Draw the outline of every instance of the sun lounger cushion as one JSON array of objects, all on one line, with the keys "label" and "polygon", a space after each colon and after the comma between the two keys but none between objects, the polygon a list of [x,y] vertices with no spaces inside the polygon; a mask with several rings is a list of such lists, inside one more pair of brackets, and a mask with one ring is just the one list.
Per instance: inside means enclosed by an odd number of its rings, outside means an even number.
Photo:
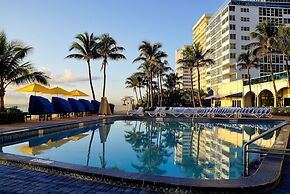
[{"label": "sun lounger cushion", "polygon": [[95,109],[93,105],[92,105],[90,101],[83,99],[79,99],[79,100],[83,105],[85,109],[86,112],[93,112]]},{"label": "sun lounger cushion", "polygon": [[72,108],[73,112],[79,113],[80,112],[85,112],[85,109],[83,105],[80,101],[77,100],[72,98],[68,98],[68,102],[69,102]]},{"label": "sun lounger cushion", "polygon": [[100,104],[100,102],[95,100],[91,100],[92,105],[93,105],[96,112],[100,111],[99,110]]},{"label": "sun lounger cushion", "polygon": [[37,96],[35,96],[31,95],[30,98],[29,102],[29,106],[28,110],[29,114],[33,115],[50,114],[54,113],[54,109],[53,105],[49,102],[49,100],[43,97]]},{"label": "sun lounger cushion", "polygon": [[69,113],[73,112],[72,108],[70,104],[67,100],[57,97],[52,97],[52,103],[57,114],[58,113]]}]

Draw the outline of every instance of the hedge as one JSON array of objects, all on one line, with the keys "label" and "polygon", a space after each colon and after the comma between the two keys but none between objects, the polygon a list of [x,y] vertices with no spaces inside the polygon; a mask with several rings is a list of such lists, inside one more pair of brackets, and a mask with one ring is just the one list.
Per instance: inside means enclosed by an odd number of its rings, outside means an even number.
[{"label": "hedge", "polygon": [[21,112],[0,112],[0,124],[6,124],[13,123],[24,122],[24,114]]}]

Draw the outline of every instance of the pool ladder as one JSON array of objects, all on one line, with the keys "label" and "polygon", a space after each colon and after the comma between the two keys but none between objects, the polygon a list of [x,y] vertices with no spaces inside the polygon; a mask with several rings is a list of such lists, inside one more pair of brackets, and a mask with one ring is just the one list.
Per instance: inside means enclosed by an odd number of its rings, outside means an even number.
[{"label": "pool ladder", "polygon": [[290,149],[269,148],[261,148],[257,147],[253,148],[249,148],[250,144],[264,137],[269,134],[274,133],[274,132],[279,130],[286,125],[287,125],[287,122],[285,121],[272,128],[271,129],[266,131],[258,136],[254,138],[248,142],[243,146],[243,157],[244,171],[243,175],[245,176],[249,176],[249,154],[252,153],[266,154],[279,155],[290,156]]}]

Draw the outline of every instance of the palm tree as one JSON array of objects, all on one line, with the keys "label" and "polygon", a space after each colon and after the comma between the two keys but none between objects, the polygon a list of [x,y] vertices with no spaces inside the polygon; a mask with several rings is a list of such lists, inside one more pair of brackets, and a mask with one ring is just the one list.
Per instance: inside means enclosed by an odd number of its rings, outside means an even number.
[{"label": "palm tree", "polygon": [[290,79],[289,66],[288,62],[290,59],[290,27],[288,26],[280,26],[278,29],[278,36],[276,37],[276,41],[275,48],[278,52],[283,54],[284,55],[284,59],[286,64],[286,69],[288,80],[288,87],[290,87]]},{"label": "palm tree", "polygon": [[86,61],[87,62],[89,78],[90,85],[93,98],[95,101],[95,94],[92,79],[91,70],[91,66],[90,61],[95,59],[98,57],[95,52],[97,44],[97,36],[96,38],[92,32],[90,35],[86,32],[82,34],[77,34],[74,38],[78,40],[77,41],[72,43],[71,47],[70,47],[69,51],[75,50],[77,53],[68,55],[66,58],[73,58]]},{"label": "palm tree", "polygon": [[274,50],[273,45],[275,44],[275,40],[277,36],[278,30],[278,28],[272,23],[268,21],[265,21],[257,25],[255,31],[251,33],[251,37],[258,41],[249,44],[250,47],[254,47],[253,54],[264,58],[267,57],[267,59],[268,63],[269,61],[272,80],[273,85],[275,93],[275,98],[277,98],[277,88],[276,88],[274,72],[272,62],[272,54]]},{"label": "palm tree", "polygon": [[141,72],[137,72],[139,75],[140,76],[143,78],[143,82],[146,87],[147,104],[147,108],[151,107],[150,106],[150,89],[151,89],[149,85],[150,81],[151,72],[151,68],[149,64],[150,63],[145,62],[141,64],[138,68]]},{"label": "palm tree", "polygon": [[140,72],[136,72],[136,73],[133,74],[137,77],[138,84],[137,85],[138,91],[139,89],[139,94],[141,102],[142,103],[143,103],[143,99],[141,89],[142,87],[143,89],[146,84],[145,77],[144,73]]},{"label": "palm tree", "polygon": [[208,56],[211,52],[211,50],[208,50],[204,51],[200,43],[194,43],[193,45],[189,46],[188,45],[182,53],[183,57],[183,58],[178,60],[177,63],[182,63],[185,68],[189,68],[190,72],[191,79],[192,101],[192,102],[195,107],[195,103],[193,101],[193,80],[192,78],[193,68],[196,68],[197,70],[198,86],[198,97],[200,106],[202,106],[201,96],[200,79],[200,67],[203,67],[207,65],[214,64],[214,62],[212,59],[208,58]]},{"label": "palm tree", "polygon": [[97,50],[98,58],[102,59],[101,71],[102,69],[103,71],[103,79],[104,83],[103,88],[103,97],[105,97],[106,81],[106,69],[108,64],[108,60],[114,60],[114,61],[122,59],[126,59],[126,57],[122,54],[121,54],[125,49],[117,44],[116,40],[113,38],[108,34],[103,34],[98,37],[99,41],[98,45],[97,46]]},{"label": "palm tree", "polygon": [[126,79],[125,85],[126,84],[127,84],[126,88],[133,88],[133,92],[134,91],[136,96],[137,102],[139,101],[137,92],[138,82],[139,84],[137,76],[134,74],[132,75]]},{"label": "palm tree", "polygon": [[146,41],[142,41],[141,45],[139,47],[140,54],[139,55],[133,62],[137,62],[141,61],[147,65],[147,69],[149,74],[149,90],[150,102],[150,106],[153,107],[153,90],[152,86],[154,74],[154,68],[156,71],[156,67],[160,61],[162,61],[163,58],[167,57],[167,54],[159,49],[162,47],[161,43],[156,43],[152,45],[150,42]]},{"label": "palm tree", "polygon": [[157,78],[158,76],[158,81],[160,97],[158,100],[159,100],[159,101],[158,105],[162,107],[163,103],[163,91],[162,84],[163,86],[162,79],[163,81],[163,76],[167,74],[164,74],[168,72],[168,71],[172,71],[172,68],[168,66],[168,61],[166,60],[162,61],[161,60],[158,64],[157,69],[158,73]]},{"label": "palm tree", "polygon": [[48,86],[48,81],[49,77],[43,72],[35,70],[30,61],[24,61],[26,56],[32,49],[32,47],[27,46],[22,43],[18,41],[8,41],[5,33],[0,31],[0,70],[1,68],[0,75],[0,112],[5,111],[4,102],[5,93],[8,86],[12,84],[16,84],[17,85],[26,83],[37,82]]},{"label": "palm tree", "polygon": [[[250,69],[253,68],[257,68],[258,66],[258,62],[259,60],[252,52],[248,51],[245,53],[243,53],[239,55],[238,60],[238,64],[240,67],[241,65],[240,70],[244,70],[243,69],[247,70],[247,72],[249,88],[250,95],[253,95],[252,94],[251,85],[251,78]],[[253,100],[252,96],[251,97],[251,106],[253,106]]]},{"label": "palm tree", "polygon": [[176,87],[176,86],[181,84],[180,80],[181,78],[181,76],[178,76],[178,75],[174,73],[170,73],[170,74],[165,75],[165,81],[164,85],[169,91],[173,91]]}]

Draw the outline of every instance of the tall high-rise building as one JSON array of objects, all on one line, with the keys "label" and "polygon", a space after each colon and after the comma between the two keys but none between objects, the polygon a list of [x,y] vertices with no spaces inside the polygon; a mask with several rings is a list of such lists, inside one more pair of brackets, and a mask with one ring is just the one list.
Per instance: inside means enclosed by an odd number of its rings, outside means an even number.
[{"label": "tall high-rise building", "polygon": [[[206,28],[211,17],[212,16],[208,14],[204,14],[193,27],[192,29],[193,35],[193,43],[198,43],[202,45],[203,50],[206,50],[206,32],[207,28]],[[183,64],[177,64],[176,62],[177,73],[179,76],[183,76],[181,81],[183,84],[182,88],[186,89],[190,89],[191,88],[190,83],[190,74],[189,69],[183,68]],[[206,68],[200,68],[200,81],[201,87],[202,89],[206,89],[206,75],[207,73]],[[197,89],[198,83],[197,74],[197,70],[195,69],[194,68],[193,75],[193,87]],[[182,53],[183,49],[187,46],[184,46],[184,47],[176,51],[176,61],[181,58],[182,58]]]},{"label": "tall high-rise building", "polygon": [[[193,27],[192,29],[193,33],[193,43],[199,43],[204,51],[206,51],[206,32],[209,21],[211,17],[211,15],[209,14],[204,14],[199,20]],[[206,91],[206,85],[207,67],[200,67],[200,88]],[[194,69],[193,76],[194,85],[197,89],[198,83],[197,69]]]},{"label": "tall high-rise building", "polygon": [[183,68],[183,64],[179,63],[177,63],[178,60],[183,58],[183,53],[182,55],[184,48],[187,46],[182,47],[182,48],[177,50],[176,53],[176,73],[178,77],[181,77],[180,84],[181,82],[180,88],[183,89],[189,89],[191,88],[190,73],[189,69],[185,68]]},{"label": "tall high-rise building", "polygon": [[[206,38],[206,48],[214,50],[211,57],[216,63],[206,70],[208,74],[206,87],[213,89],[222,83],[227,83],[233,81],[247,78],[247,72],[237,67],[237,59],[239,55],[247,50],[247,45],[252,42],[250,34],[261,21],[269,21],[274,22],[279,25],[283,24],[290,25],[290,1],[268,0],[245,1],[237,0],[230,0],[223,5],[212,17],[207,27]],[[270,67],[266,57],[260,63],[260,67],[256,69],[251,69],[250,73],[252,78],[270,74]],[[282,55],[275,55],[272,57],[273,61],[273,65],[275,72],[285,71],[284,59]]]}]

